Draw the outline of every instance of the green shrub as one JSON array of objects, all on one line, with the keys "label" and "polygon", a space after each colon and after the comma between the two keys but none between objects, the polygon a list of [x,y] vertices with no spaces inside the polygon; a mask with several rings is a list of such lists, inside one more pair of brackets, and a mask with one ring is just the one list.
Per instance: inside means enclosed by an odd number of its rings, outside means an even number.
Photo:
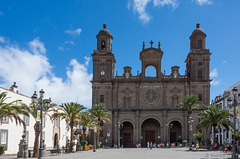
[{"label": "green shrub", "polygon": [[99,147],[102,145],[98,144],[96,146],[97,148],[101,148]]},{"label": "green shrub", "polygon": [[5,146],[0,146],[0,155],[4,154],[4,150],[5,152],[7,149],[7,147]]},{"label": "green shrub", "polygon": [[72,146],[75,146],[75,142],[71,142],[70,145],[70,146],[74,147]]},{"label": "green shrub", "polygon": [[187,140],[183,140],[183,144],[186,144],[188,141]]},{"label": "green shrub", "polygon": [[85,140],[81,140],[83,141],[80,141],[81,145],[87,145],[88,143],[89,142]]},{"label": "green shrub", "polygon": [[197,134],[193,134],[194,138],[198,141],[200,146],[202,145],[203,134],[199,132]]}]

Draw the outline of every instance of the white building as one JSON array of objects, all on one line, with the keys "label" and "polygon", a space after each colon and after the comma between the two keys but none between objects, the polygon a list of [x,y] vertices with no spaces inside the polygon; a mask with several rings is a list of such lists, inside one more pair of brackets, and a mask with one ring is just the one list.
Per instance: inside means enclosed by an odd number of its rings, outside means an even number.
[{"label": "white building", "polygon": [[[57,119],[54,121],[50,120],[50,117],[46,114],[44,117],[43,126],[44,124],[43,131],[43,139],[47,149],[49,149],[55,147],[58,139],[60,147],[65,146],[68,139],[70,139],[70,129],[68,132],[66,121]],[[18,151],[18,145],[20,141],[22,138],[23,130],[23,126],[21,125],[16,125],[15,121],[12,121],[6,117],[1,119],[0,128],[0,145],[3,146],[7,146],[7,150],[4,154],[16,154]],[[9,90],[5,88],[0,87],[0,93],[3,92],[7,92],[7,97],[11,97],[4,102],[10,102],[16,100],[20,100],[25,104],[29,105],[31,102],[31,97],[18,93],[18,92],[16,84],[15,82],[14,84]],[[35,137],[34,126],[35,122],[36,122],[34,118],[30,115],[30,117],[25,116],[21,115],[21,116],[24,120],[27,126],[26,128],[27,130],[27,135],[26,137],[29,149],[33,149]]]},{"label": "white building", "polygon": [[[215,98],[213,102],[217,104],[221,104],[222,105],[222,109],[228,110],[232,115],[234,111],[234,109],[233,105],[231,106],[228,105],[227,101],[229,98],[232,100],[232,104],[233,102],[234,97],[233,94],[232,90],[235,86],[237,88],[238,92],[236,96],[236,116],[237,114],[236,123],[236,130],[240,130],[240,119],[239,115],[240,105],[239,106],[240,98],[240,81],[225,90],[223,94],[216,97]],[[231,143],[234,141],[232,140],[234,135],[232,135],[233,129],[234,128],[230,128],[230,130],[228,131],[223,127],[221,130],[217,129],[216,137],[218,142],[220,145],[225,143],[227,139],[227,142]],[[233,117],[231,117],[230,120],[231,121],[233,122]]]}]

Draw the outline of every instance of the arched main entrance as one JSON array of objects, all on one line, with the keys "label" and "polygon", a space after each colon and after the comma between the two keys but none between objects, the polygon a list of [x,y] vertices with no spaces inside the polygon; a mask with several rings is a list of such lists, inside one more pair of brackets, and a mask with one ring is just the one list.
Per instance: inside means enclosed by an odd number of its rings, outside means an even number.
[{"label": "arched main entrance", "polygon": [[160,128],[160,124],[156,119],[150,118],[151,119],[147,119],[142,123],[141,130],[141,143],[142,147],[146,147],[148,141],[154,143],[152,144],[157,143],[157,144],[161,143]]},{"label": "arched main entrance", "polygon": [[121,126],[120,133],[120,145],[124,145],[122,146],[126,148],[133,147],[133,125],[129,122],[123,122]]},{"label": "arched main entrance", "polygon": [[182,143],[182,128],[181,124],[177,121],[173,121],[171,122],[172,126],[170,128],[170,141],[171,145],[173,143],[175,143],[176,146],[178,143]]}]

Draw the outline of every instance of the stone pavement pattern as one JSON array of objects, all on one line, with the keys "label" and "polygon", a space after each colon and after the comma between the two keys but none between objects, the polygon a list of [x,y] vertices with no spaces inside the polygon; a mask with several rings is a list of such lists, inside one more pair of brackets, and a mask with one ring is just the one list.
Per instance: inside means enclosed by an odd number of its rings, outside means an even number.
[{"label": "stone pavement pattern", "polygon": [[[230,158],[230,154],[228,152],[228,154],[218,151],[187,151],[187,148],[182,148],[160,149],[152,149],[152,150],[144,148],[139,149],[135,148],[130,148],[132,149],[97,149],[97,152],[93,153],[92,150],[73,153],[67,154],[62,154],[54,156],[45,157],[45,159],[221,159]],[[5,158],[4,159],[14,159],[17,157],[9,156],[5,156]],[[4,155],[0,159],[3,159]]]}]

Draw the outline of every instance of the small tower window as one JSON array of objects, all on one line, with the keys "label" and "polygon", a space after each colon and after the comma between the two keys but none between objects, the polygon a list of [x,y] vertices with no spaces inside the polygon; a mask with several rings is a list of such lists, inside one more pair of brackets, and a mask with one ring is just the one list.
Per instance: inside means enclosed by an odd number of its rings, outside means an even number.
[{"label": "small tower window", "polygon": [[104,50],[106,49],[105,45],[105,41],[103,40],[102,39],[101,45],[101,49]]},{"label": "small tower window", "polygon": [[200,66],[201,68],[202,64],[201,61],[200,63],[199,61],[198,66]]},{"label": "small tower window", "polygon": [[100,103],[104,103],[104,95],[100,95]]},{"label": "small tower window", "polygon": [[198,40],[198,49],[202,49],[202,40]]},{"label": "small tower window", "polygon": [[198,101],[202,101],[202,94],[198,94]]},{"label": "small tower window", "polygon": [[202,78],[202,70],[198,70],[198,78]]}]

